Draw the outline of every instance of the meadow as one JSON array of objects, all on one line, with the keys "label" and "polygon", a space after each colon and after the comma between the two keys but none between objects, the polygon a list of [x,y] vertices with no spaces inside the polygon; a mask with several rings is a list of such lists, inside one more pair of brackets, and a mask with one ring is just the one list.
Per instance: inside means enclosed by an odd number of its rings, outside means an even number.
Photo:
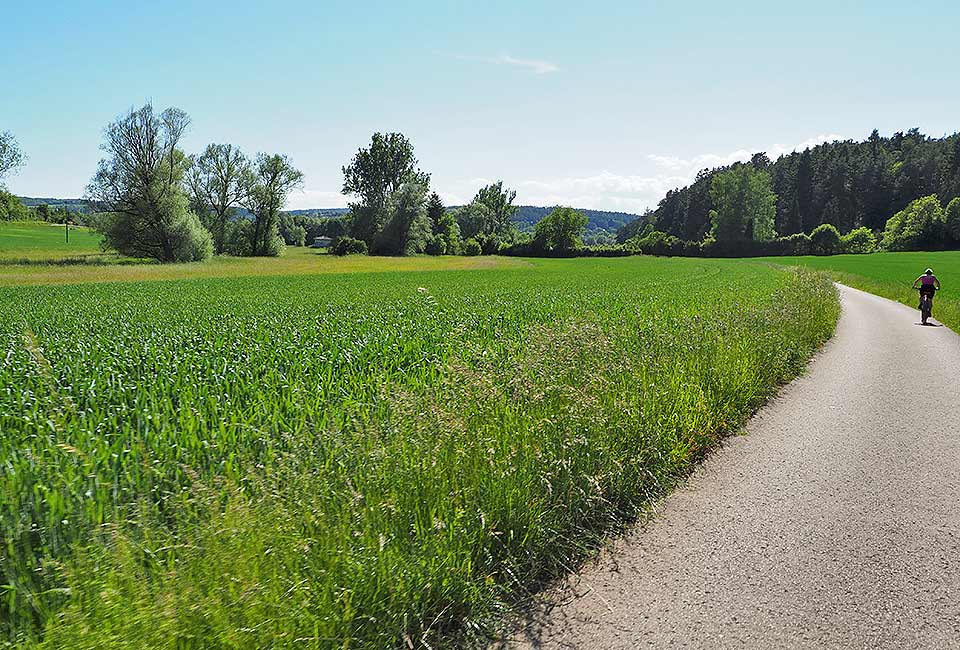
[{"label": "meadow", "polygon": [[925,252],[878,253],[867,255],[844,255],[821,257],[812,256],[789,258],[777,258],[776,264],[800,265],[828,273],[838,282],[894,300],[916,309],[918,302],[918,292],[911,288],[914,281],[928,267],[932,268],[942,283],[942,290],[936,293],[933,318],[960,332],[960,251]]},{"label": "meadow", "polygon": [[[28,223],[0,224],[0,286],[14,286],[28,284],[67,284],[93,282],[126,282],[255,276],[282,276],[312,274],[376,272],[385,270],[384,260],[365,256],[338,258],[318,249],[289,247],[280,258],[219,256],[200,263],[158,264],[151,261],[124,258],[114,253],[103,253],[100,249],[100,237],[86,228],[71,229],[70,244],[66,246],[63,227],[34,222]],[[417,256],[391,259],[389,269],[399,271],[461,270],[523,267],[529,263],[510,258]]]},{"label": "meadow", "polygon": [[[374,272],[0,287],[0,520],[5,540],[0,552],[0,625],[9,643],[55,648],[433,647],[481,640],[530,589],[577,564],[606,534],[640,514],[727,433],[734,432],[777,387],[799,372],[814,349],[830,335],[839,311],[834,290],[823,277],[746,261],[638,258],[527,261],[495,269]],[[366,259],[363,263],[404,269],[405,260]]]},{"label": "meadow", "polygon": [[0,225],[0,264],[7,264],[20,261],[25,262],[46,262],[58,260],[68,260],[74,263],[81,263],[88,260],[106,258],[99,244],[100,236],[85,227],[71,227],[68,243],[64,226],[39,222],[13,222]]}]

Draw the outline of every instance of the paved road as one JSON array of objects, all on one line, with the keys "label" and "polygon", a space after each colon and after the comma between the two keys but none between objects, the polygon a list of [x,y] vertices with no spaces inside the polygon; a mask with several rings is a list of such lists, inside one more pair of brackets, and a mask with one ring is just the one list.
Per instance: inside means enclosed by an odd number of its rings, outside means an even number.
[{"label": "paved road", "polygon": [[790,385],[749,423],[749,435],[733,438],[680,489],[662,503],[655,518],[606,550],[600,558],[552,592],[511,644],[518,648],[752,647],[869,648],[960,648],[960,337],[945,327],[920,327],[918,311],[853,289],[842,288],[843,313],[835,336],[800,379]]}]

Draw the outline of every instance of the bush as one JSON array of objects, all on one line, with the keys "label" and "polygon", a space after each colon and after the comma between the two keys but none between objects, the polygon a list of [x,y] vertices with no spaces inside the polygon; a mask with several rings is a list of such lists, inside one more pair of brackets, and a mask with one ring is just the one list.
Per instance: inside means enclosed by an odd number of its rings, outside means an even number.
[{"label": "bush", "polygon": [[445,255],[447,252],[447,242],[445,237],[440,234],[435,234],[427,242],[425,249],[425,252],[430,255]]},{"label": "bush", "polygon": [[811,252],[817,255],[833,255],[839,253],[841,249],[841,237],[839,231],[834,225],[825,223],[816,227],[810,234]]},{"label": "bush", "polygon": [[876,238],[872,231],[866,227],[861,227],[853,230],[841,237],[841,246],[844,253],[857,254],[865,254],[874,252],[876,248]]},{"label": "bush", "polygon": [[29,209],[15,196],[7,192],[0,188],[0,221],[25,221],[33,219]]},{"label": "bush", "polygon": [[480,245],[478,241],[474,238],[468,238],[463,244],[463,255],[470,256],[477,256],[481,254],[482,250]]},{"label": "bush", "polygon": [[330,252],[335,255],[342,256],[354,254],[365,255],[368,253],[367,243],[362,240],[344,236],[340,237],[333,241],[330,247]]},{"label": "bush", "polygon": [[950,201],[945,211],[945,224],[948,234],[951,236],[955,243],[960,242],[960,196]]},{"label": "bush", "polygon": [[787,255],[795,255],[800,256],[805,255],[809,255],[811,251],[811,239],[809,235],[802,232],[779,238],[777,241],[780,245],[782,250],[782,254]]},{"label": "bush", "polygon": [[213,255],[213,240],[208,230],[203,227],[195,213],[188,209],[185,197],[177,194],[161,200],[150,220],[143,216],[126,213],[101,213],[92,222],[93,228],[103,235],[106,245],[124,255],[141,258],[153,258],[163,262],[188,262],[205,260]]},{"label": "bush", "polygon": [[885,250],[896,251],[917,250],[942,245],[942,237],[945,226],[945,219],[941,205],[936,195],[931,195],[913,201],[903,210],[897,213],[887,221],[882,240],[882,246]]}]

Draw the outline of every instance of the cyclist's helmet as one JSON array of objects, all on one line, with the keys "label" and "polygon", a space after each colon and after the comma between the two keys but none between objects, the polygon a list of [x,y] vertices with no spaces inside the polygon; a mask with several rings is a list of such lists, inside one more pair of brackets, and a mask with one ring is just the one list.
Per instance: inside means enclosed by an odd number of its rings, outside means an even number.
[{"label": "cyclist's helmet", "polygon": [[931,268],[927,268],[925,271],[925,275],[931,275],[933,274],[933,270]]}]

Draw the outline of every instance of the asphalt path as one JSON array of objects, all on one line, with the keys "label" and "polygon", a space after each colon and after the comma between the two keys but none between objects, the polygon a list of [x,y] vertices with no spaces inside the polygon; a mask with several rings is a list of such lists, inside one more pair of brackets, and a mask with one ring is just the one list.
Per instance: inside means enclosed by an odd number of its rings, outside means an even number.
[{"label": "asphalt path", "polygon": [[683,486],[659,504],[650,520],[615,542],[579,572],[548,591],[506,645],[516,648],[748,647],[753,648],[960,648],[960,337],[946,327],[921,325],[918,310],[841,286],[842,313],[835,335],[806,370],[750,421],[746,435],[730,438]]}]

